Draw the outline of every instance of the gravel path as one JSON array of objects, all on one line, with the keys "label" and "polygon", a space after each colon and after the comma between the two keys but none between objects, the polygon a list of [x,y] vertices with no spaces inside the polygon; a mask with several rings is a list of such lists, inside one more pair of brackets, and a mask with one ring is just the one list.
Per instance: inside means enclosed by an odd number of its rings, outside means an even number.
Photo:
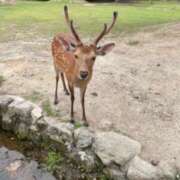
[{"label": "gravel path", "polygon": [[[180,89],[180,53],[179,49],[180,45],[180,24],[173,24],[171,25],[161,26],[158,30],[146,31],[135,34],[130,34],[115,40],[117,45],[113,52],[105,57],[97,59],[95,66],[93,78],[88,89],[86,99],[86,105],[87,115],[90,125],[97,130],[110,130],[119,131],[137,140],[142,143],[143,149],[142,157],[150,161],[164,159],[173,160],[180,151]],[[41,39],[28,42],[19,41],[17,42],[0,43],[0,71],[6,80],[0,90],[0,94],[14,94],[32,98],[35,94],[36,101],[42,101],[49,98],[52,104],[54,92],[55,78],[50,49],[50,40]],[[59,114],[58,118],[66,120],[69,114],[70,102],[69,98],[63,94],[62,87],[60,87],[60,104],[56,107],[52,106]],[[79,97],[76,96],[76,119],[80,119],[81,115],[81,108],[79,102]]]}]

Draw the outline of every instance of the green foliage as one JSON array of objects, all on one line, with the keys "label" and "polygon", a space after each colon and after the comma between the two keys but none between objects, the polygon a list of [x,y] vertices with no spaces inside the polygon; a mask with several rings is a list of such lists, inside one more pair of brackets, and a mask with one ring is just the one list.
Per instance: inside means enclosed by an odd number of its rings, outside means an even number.
[{"label": "green foliage", "polygon": [[26,140],[27,138],[27,134],[23,132],[17,132],[16,135],[18,140]]},{"label": "green foliage", "polygon": [[75,121],[74,127],[77,129],[83,126],[82,123],[81,123],[77,121]]},{"label": "green foliage", "polygon": [[44,111],[45,113],[46,111],[47,116],[57,116],[57,114],[54,109],[53,109],[49,100],[49,99],[46,100],[42,102],[42,107]]},{"label": "green foliage", "polygon": [[[9,5],[0,5],[0,39],[6,40],[13,38],[16,33],[21,34],[23,38],[28,37],[43,36],[47,37],[51,37],[55,34],[60,31],[67,31],[67,28],[65,24],[63,12],[63,8],[64,4],[68,4],[70,11],[71,17],[73,17],[74,21],[79,32],[89,36],[93,35],[97,35],[102,28],[104,22],[111,22],[112,11],[119,11],[119,16],[116,25],[112,32],[113,34],[117,35],[123,31],[129,31],[138,30],[142,27],[170,22],[175,22],[180,20],[180,3],[172,1],[159,2],[155,2],[152,4],[148,2],[141,3],[123,4],[109,3],[91,4],[91,6],[85,6],[83,3],[79,4],[72,3],[70,4],[67,3],[70,1],[65,0],[61,1],[40,2],[30,1],[18,1],[17,5],[13,6]],[[16,31],[11,31],[12,29],[16,29]],[[20,34],[18,38],[22,38]]]},{"label": "green foliage", "polygon": [[27,99],[33,102],[36,102],[41,100],[42,98],[42,94],[39,92],[35,90],[36,91],[34,91],[29,95],[24,97]]},{"label": "green foliage", "polygon": [[58,165],[59,164],[63,161],[63,158],[60,153],[54,152],[55,151],[50,151],[49,153],[48,151],[48,155],[46,160],[46,164],[49,171],[54,171]]}]

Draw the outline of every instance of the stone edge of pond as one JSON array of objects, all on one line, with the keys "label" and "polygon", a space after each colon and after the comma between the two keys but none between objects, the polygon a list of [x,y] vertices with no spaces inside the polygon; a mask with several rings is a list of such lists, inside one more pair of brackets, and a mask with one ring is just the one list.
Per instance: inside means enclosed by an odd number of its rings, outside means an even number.
[{"label": "stone edge of pond", "polygon": [[122,180],[160,180],[169,180],[180,179],[179,173],[180,171],[180,157],[172,162],[167,162],[163,160],[158,163],[158,165],[154,165],[140,158],[139,156],[141,152],[141,144],[138,142],[122,134],[110,131],[106,132],[94,132],[90,128],[84,127],[75,128],[71,123],[63,122],[44,116],[42,109],[37,105],[18,96],[6,95],[0,95],[0,126],[3,130],[10,131],[23,138],[28,137],[33,141],[38,138],[41,137],[47,138],[60,144],[65,146],[68,154],[75,157],[76,164],[80,162],[89,170],[98,167],[96,166],[102,167],[105,174],[113,179]]},{"label": "stone edge of pond", "polygon": [[34,180],[32,179],[40,180],[44,179],[49,180],[55,180],[55,176],[54,178],[50,173],[43,169],[39,168],[39,166],[37,162],[32,160],[30,161],[27,160],[24,155],[16,151],[12,150],[8,150],[7,148],[3,147],[1,147],[0,150],[0,179],[3,180],[17,179],[20,180],[29,179]]}]

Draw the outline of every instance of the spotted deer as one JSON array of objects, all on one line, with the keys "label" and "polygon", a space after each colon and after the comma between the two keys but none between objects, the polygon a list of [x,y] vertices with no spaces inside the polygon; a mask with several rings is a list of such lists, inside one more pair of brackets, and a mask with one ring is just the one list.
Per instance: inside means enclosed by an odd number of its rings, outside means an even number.
[{"label": "spotted deer", "polygon": [[[68,8],[67,6],[64,6],[64,10],[65,18],[67,24],[71,32],[71,34],[60,33],[56,35],[53,39],[52,44],[52,52],[54,63],[55,70],[56,74],[56,84],[55,91],[54,104],[58,104],[58,87],[59,75],[61,78],[65,94],[68,95],[70,90],[71,104],[71,118],[70,122],[74,124],[74,88],[77,87],[80,89],[81,98],[82,112],[82,119],[85,125],[89,125],[86,119],[85,106],[85,94],[87,86],[92,77],[94,63],[97,56],[105,56],[108,52],[112,50],[115,45],[114,43],[109,43],[102,46],[98,46],[98,44],[103,37],[108,34],[113,27],[116,21],[117,17],[117,12],[113,12],[113,19],[110,25],[105,24],[103,29],[94,41],[94,42],[88,45],[83,43],[80,38],[73,25],[73,21],[69,19]],[[69,91],[66,86],[65,77],[67,80]]]}]

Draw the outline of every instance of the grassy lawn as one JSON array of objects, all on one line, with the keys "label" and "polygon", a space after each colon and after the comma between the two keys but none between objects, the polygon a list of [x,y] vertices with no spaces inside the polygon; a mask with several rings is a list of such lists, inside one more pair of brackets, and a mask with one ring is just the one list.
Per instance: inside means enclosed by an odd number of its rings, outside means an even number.
[{"label": "grassy lawn", "polygon": [[63,12],[63,5],[68,4],[70,9],[71,14],[80,32],[87,35],[92,35],[98,32],[102,29],[103,23],[111,21],[111,17],[114,10],[119,12],[119,17],[116,26],[113,31],[114,34],[117,34],[123,31],[128,31],[137,30],[142,27],[170,22],[180,21],[180,3],[174,2],[169,2],[150,4],[89,4],[70,4],[64,1],[58,2],[51,1],[51,2],[23,1],[19,1],[15,6],[7,5],[0,5],[0,40],[5,40],[23,38],[29,37],[46,36],[50,37],[59,31],[67,30],[65,26]]}]

